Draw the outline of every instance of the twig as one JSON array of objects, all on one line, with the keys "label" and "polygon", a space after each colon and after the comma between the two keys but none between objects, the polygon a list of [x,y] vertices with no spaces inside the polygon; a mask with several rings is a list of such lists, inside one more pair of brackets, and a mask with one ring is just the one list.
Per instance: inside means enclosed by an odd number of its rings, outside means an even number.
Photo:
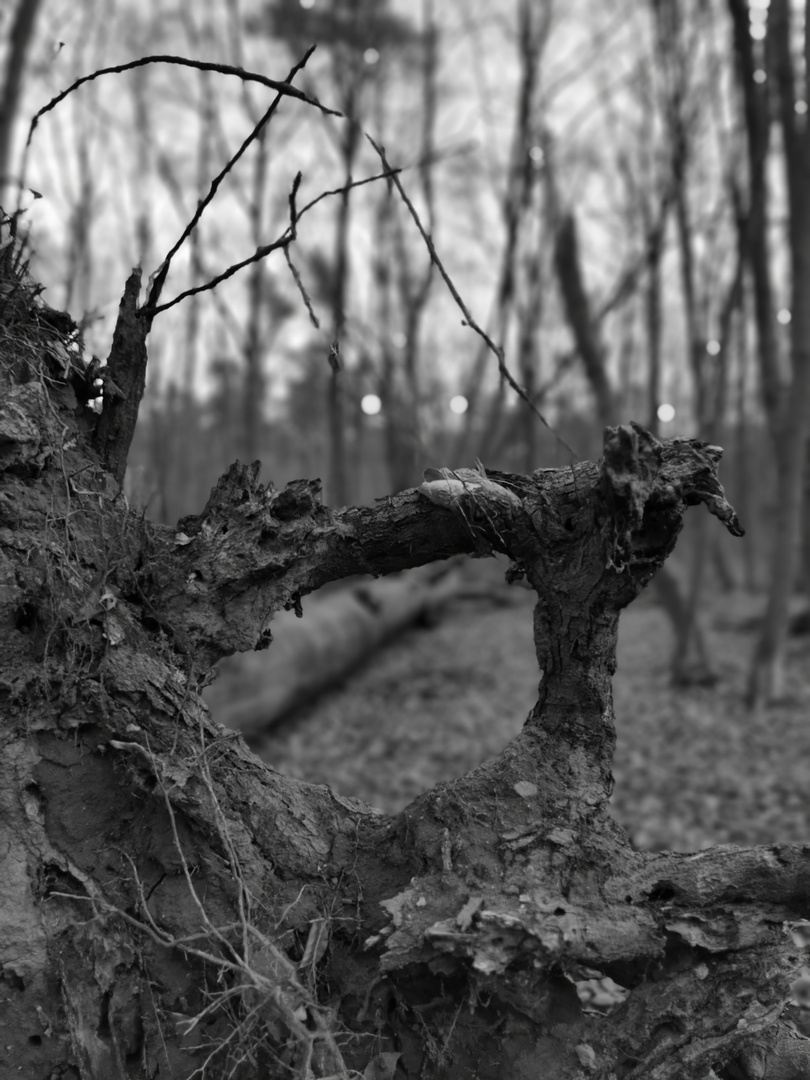
[{"label": "twig", "polygon": [[191,59],[172,55],[152,55],[119,65],[100,69],[81,77],[50,101],[36,113],[31,122],[26,143],[26,150],[30,143],[41,116],[50,111],[70,94],[81,86],[104,75],[122,73],[139,67],[158,63],[189,67],[198,70],[236,76],[243,81],[255,82],[277,91],[280,95],[292,97],[316,108],[327,115],[343,117],[343,113],[323,105],[316,99],[285,81],[280,81],[230,65]]},{"label": "twig", "polygon": [[495,343],[488,333],[476,322],[437,253],[431,236],[427,233],[413,204],[406,192],[396,172],[390,166],[384,148],[375,141],[369,134],[365,133],[368,140],[380,158],[386,169],[386,176],[390,177],[412,217],[428,250],[431,260],[438,270],[453,298],[464,317],[464,323],[479,335],[496,358],[501,376],[528,406],[559,443],[565,448],[573,460],[579,460],[579,456],[548,422],[524,389],[516,380],[506,365],[503,348]]},{"label": "twig", "polygon": [[[228,279],[245,267],[264,258],[273,251],[287,248],[296,237],[296,230],[290,225],[275,241],[257,248],[253,254],[240,262],[234,264],[204,284],[185,290],[168,302],[148,308],[144,306],[139,310],[152,317],[174,306],[189,296],[213,289],[223,281]],[[349,190],[393,175],[387,171],[359,180],[350,182],[342,187],[323,192],[294,214],[296,227],[301,218],[324,198],[341,194]]]},{"label": "twig", "polygon": [[169,301],[149,309],[149,315],[154,316],[173,307],[184,299],[202,292],[214,289],[221,282],[235,275],[238,271],[251,264],[264,258],[273,251],[287,246],[291,241],[288,229],[281,238],[267,245],[261,246],[249,257],[229,267],[206,283],[185,290]]},{"label": "twig", "polygon": [[342,194],[350,190],[379,180],[393,177],[402,172],[403,168],[392,168],[385,162],[386,169],[382,172],[359,180],[351,181],[340,187],[322,192],[315,198],[305,205],[298,214],[298,219],[324,199],[331,196]]},{"label": "twig", "polygon": [[313,325],[316,329],[320,329],[320,322],[315,312],[310,298],[303,283],[300,273],[297,268],[293,263],[289,251],[289,247],[285,247],[284,251],[287,264],[298,289]]},{"label": "twig", "polygon": [[[157,303],[168,273],[172,259],[196,226],[208,205],[212,202],[221,183],[225,177],[234,167],[250,146],[261,134],[278,107],[284,95],[280,91],[238,149],[211,182],[208,192],[198,204],[196,211],[178,239],[166,256],[153,278],[147,298],[144,305],[144,310],[157,310]],[[293,78],[307,63],[315,48],[314,44],[306,52],[300,61],[290,70],[284,85],[290,85]]]}]

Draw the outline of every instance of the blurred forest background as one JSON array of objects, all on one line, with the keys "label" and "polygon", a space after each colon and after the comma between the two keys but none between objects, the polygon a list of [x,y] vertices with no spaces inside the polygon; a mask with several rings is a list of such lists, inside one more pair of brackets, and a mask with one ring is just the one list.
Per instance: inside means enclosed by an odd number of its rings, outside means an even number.
[{"label": "blurred forest background", "polygon": [[[124,282],[133,264],[155,273],[225,165],[253,131],[252,141],[173,260],[163,300],[193,292],[154,320],[146,396],[125,482],[129,500],[167,524],[201,509],[214,482],[234,459],[261,460],[264,480],[322,476],[329,504],[363,503],[418,483],[427,465],[530,471],[600,454],[603,426],[633,419],[662,437],[693,436],[725,447],[722,481],[749,533],[737,545],[696,510],[671,564],[624,620],[618,687],[617,811],[641,846],[692,849],[720,841],[808,840],[810,763],[807,588],[810,580],[810,213],[805,3],[790,0],[210,0],[7,0],[0,12],[0,203],[29,237],[30,267],[51,307],[72,312],[89,353],[106,357]],[[536,688],[529,594],[514,595],[484,569],[460,572],[458,586],[416,609],[423,623],[340,688],[255,738],[267,760],[392,809],[424,787],[493,753],[520,727]],[[149,56],[184,56],[283,79],[315,44],[294,85],[357,121],[352,124],[286,97],[263,126],[273,91],[214,71],[154,64],[90,81],[41,118],[27,150],[27,125],[48,101],[84,74]],[[300,218],[294,244],[252,261],[212,290],[192,292],[285,233],[298,171],[297,209],[331,191]],[[248,676],[236,667],[220,700],[233,699]],[[453,289],[434,264],[414,216],[432,241]],[[496,347],[469,326],[452,289]],[[398,175],[387,179],[381,155],[362,132],[370,133]]]}]

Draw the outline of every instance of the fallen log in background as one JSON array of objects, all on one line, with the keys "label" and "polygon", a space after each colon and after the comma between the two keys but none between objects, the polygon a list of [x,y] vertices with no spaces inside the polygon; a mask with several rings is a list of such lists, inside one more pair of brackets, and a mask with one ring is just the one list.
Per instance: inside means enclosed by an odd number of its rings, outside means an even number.
[{"label": "fallen log in background", "polygon": [[453,560],[445,564],[415,569],[388,578],[364,580],[308,600],[301,619],[293,611],[277,613],[272,622],[273,645],[269,651],[237,654],[220,662],[218,678],[203,695],[216,721],[249,736],[271,727],[291,711],[341,679],[390,639],[421,620],[432,620],[448,601],[467,592],[471,584],[462,569],[463,561]]}]

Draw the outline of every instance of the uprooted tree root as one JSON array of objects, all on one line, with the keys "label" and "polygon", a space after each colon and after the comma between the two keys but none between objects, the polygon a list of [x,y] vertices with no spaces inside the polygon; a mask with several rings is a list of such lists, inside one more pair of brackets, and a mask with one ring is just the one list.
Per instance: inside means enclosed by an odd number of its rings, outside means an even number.
[{"label": "uprooted tree root", "polygon": [[[137,898],[134,916],[95,894],[53,892],[50,896],[78,906],[88,902],[99,925],[113,929],[118,920],[134,933],[134,940],[148,940],[160,949],[176,953],[201,971],[204,987],[201,1006],[193,1015],[170,1015],[154,1008],[164,1043],[179,1033],[185,1043],[197,1042],[190,1048],[206,1055],[192,1075],[204,1078],[250,1075],[283,1073],[303,1080],[315,1076],[349,1079],[360,1074],[346,1067],[339,1046],[341,1028],[334,1011],[319,1002],[318,967],[328,948],[332,922],[328,914],[312,920],[300,959],[295,963],[276,943],[287,916],[296,903],[290,904],[268,934],[260,929],[254,912],[263,902],[251,894],[242,873],[238,854],[216,794],[206,759],[205,735],[201,730],[201,745],[191,768],[199,773],[215,820],[221,849],[235,887],[238,921],[224,926],[214,925],[195,884],[193,870],[184,851],[171,798],[183,774],[176,761],[170,766],[137,742],[111,741],[111,748],[134,756],[128,771],[135,782],[153,781],[161,795],[188,895],[197,913],[199,930],[179,938],[157,924],[150,910],[147,890],[131,857],[123,853],[131,872],[127,888]],[[139,961],[146,966],[143,951]]]}]

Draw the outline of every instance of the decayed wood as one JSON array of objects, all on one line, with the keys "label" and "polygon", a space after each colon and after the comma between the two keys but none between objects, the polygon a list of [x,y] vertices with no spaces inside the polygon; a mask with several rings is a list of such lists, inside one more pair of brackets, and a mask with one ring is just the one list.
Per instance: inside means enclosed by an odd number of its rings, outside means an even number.
[{"label": "decayed wood", "polygon": [[152,319],[138,307],[141,278],[141,268],[135,268],[130,275],[120,304],[110,355],[102,373],[104,384],[104,406],[96,426],[96,440],[104,467],[119,483],[123,483],[129,450],[136,427],[140,403],[144,392],[147,363],[146,342]]},{"label": "decayed wood", "polygon": [[[608,429],[603,460],[522,476],[476,471],[433,474],[425,485],[368,507],[329,511],[311,481],[268,489],[252,467],[233,466],[200,513],[167,530],[127,508],[100,462],[86,413],[52,371],[33,381],[27,365],[0,365],[0,597],[3,723],[0,732],[0,971],[0,1074],[83,1077],[229,1075],[394,1075],[401,1077],[703,1077],[732,1061],[740,1077],[788,1078],[810,1069],[806,1040],[779,1016],[803,957],[787,928],[809,915],[810,848],[715,849],[695,856],[638,854],[609,816],[614,728],[611,689],[618,617],[672,550],[686,507],[703,502],[735,535],[741,530],[717,480],[718,450],[690,440],[657,441],[638,428]],[[460,553],[483,554],[503,550],[536,591],[535,640],[542,677],[539,699],[520,735],[494,760],[425,794],[394,818],[272,771],[209,717],[198,695],[210,663],[268,641],[269,617],[327,581],[362,572],[383,574]],[[584,1009],[576,988],[596,972],[624,986],[624,1000],[605,1015]]]}]

